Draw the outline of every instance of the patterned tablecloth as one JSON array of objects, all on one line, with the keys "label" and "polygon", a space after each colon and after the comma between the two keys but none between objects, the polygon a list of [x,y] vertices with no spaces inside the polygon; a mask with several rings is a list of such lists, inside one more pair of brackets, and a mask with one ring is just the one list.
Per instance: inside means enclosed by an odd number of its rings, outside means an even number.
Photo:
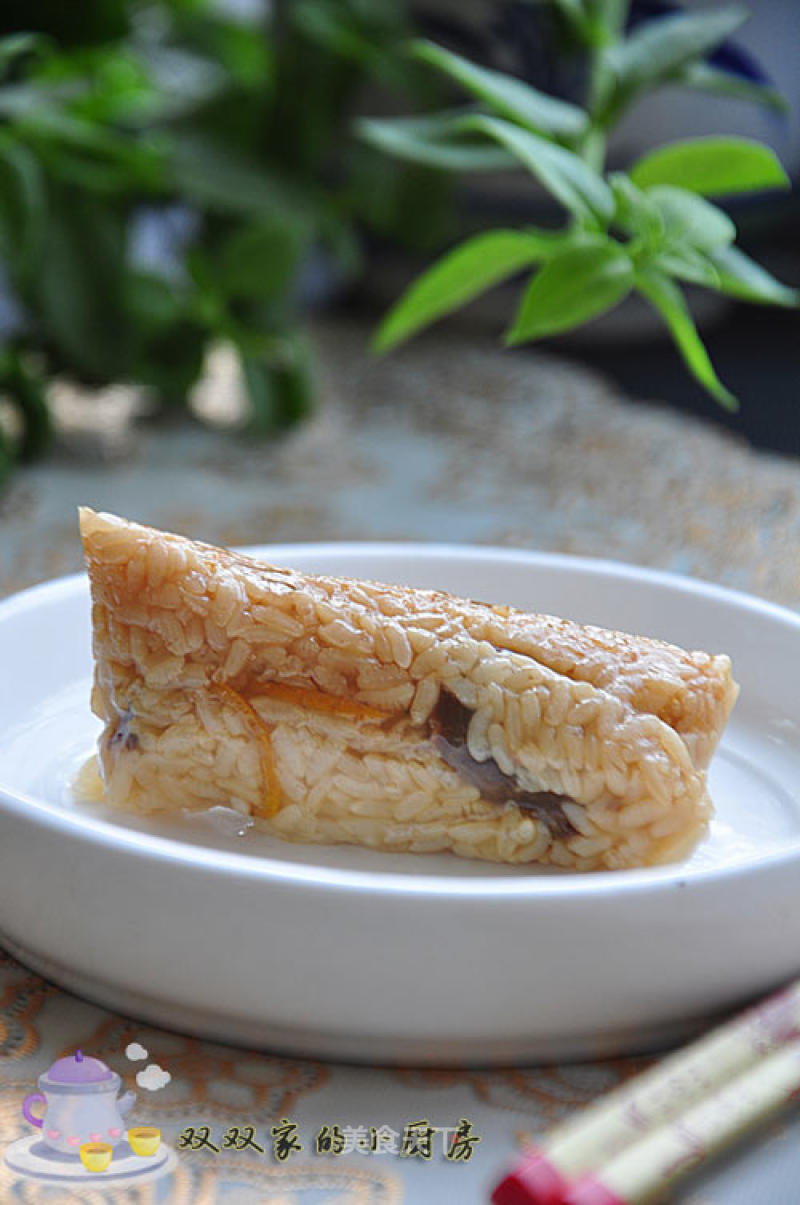
[{"label": "patterned tablecloth", "polygon": [[[139,424],[130,435],[115,429],[87,450],[69,406],[64,413],[64,448],[46,463],[21,471],[0,500],[0,590],[3,594],[81,565],[73,509],[81,502],[214,541],[234,544],[323,539],[424,539],[504,545],[600,555],[706,577],[795,606],[800,605],[800,464],[760,454],[698,422],[619,397],[602,381],[545,357],[507,354],[463,337],[422,341],[391,360],[369,362],[359,327],[332,324],[319,330],[322,403],[312,423],[274,444],[259,446],[185,422]],[[151,1028],[69,995],[0,953],[0,1201],[207,1205],[480,1205],[523,1143],[645,1065],[642,1060],[488,1070],[413,1070],[334,1065],[230,1048]],[[178,1156],[169,1175],[114,1185],[89,1176],[70,1187],[49,1185],[10,1170],[2,1155],[31,1132],[20,1105],[53,1060],[79,1049],[104,1061],[136,1092],[135,1123],[157,1126]],[[800,1197],[800,1119],[790,1113],[684,1190],[683,1205],[794,1205]],[[135,1081],[146,1064],[164,1068],[170,1079],[149,1071],[143,1087]]]}]

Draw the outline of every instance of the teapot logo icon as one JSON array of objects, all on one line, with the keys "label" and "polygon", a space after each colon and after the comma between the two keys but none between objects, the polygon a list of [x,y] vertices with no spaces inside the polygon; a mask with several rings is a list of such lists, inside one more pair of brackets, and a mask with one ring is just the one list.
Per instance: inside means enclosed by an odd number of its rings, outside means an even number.
[{"label": "teapot logo icon", "polygon": [[[124,1118],[135,1103],[135,1093],[129,1092],[118,1098],[117,1094],[121,1085],[121,1078],[98,1059],[84,1056],[78,1049],[74,1056],[57,1060],[39,1079],[39,1091],[26,1097],[22,1105],[22,1114],[29,1123],[40,1130],[42,1141],[52,1149],[69,1155],[77,1153],[80,1147],[88,1143],[117,1146],[125,1137]],[[45,1106],[44,1116],[39,1117],[32,1111],[37,1102]]]},{"label": "teapot logo icon", "polygon": [[160,1131],[154,1126],[126,1127],[126,1119],[137,1099],[133,1091],[121,1092],[122,1078],[99,1059],[86,1055],[78,1048],[74,1054],[58,1059],[38,1078],[38,1090],[26,1096],[21,1105],[21,1114],[35,1131],[7,1147],[4,1158],[7,1167],[27,1177],[72,1185],[77,1180],[113,1179],[117,1181],[152,1179],[171,1171],[175,1163],[175,1153],[161,1141]]}]

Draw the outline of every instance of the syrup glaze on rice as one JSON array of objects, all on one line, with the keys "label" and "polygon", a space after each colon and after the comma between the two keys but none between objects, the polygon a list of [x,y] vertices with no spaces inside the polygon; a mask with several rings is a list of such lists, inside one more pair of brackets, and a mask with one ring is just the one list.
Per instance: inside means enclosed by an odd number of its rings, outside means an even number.
[{"label": "syrup glaze on rice", "polygon": [[652,865],[685,857],[705,831],[711,808],[706,789],[706,770],[737,695],[728,658],[431,591],[298,573],[83,508],[81,530],[91,582],[95,680],[91,706],[105,724],[97,755],[110,806],[150,812],[230,806],[283,839],[319,843],[349,842],[392,851],[448,851],[468,857],[520,863],[540,862],[577,870]]}]

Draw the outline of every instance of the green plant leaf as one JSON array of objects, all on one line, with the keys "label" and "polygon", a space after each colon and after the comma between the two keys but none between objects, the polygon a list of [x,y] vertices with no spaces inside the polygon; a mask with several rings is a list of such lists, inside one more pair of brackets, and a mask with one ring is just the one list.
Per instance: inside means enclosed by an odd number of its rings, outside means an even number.
[{"label": "green plant leaf", "polygon": [[580,325],[617,305],[633,287],[634,273],[630,259],[621,246],[612,240],[599,238],[585,240],[562,251],[547,261],[534,277],[526,291],[513,326],[506,338],[507,344],[515,344],[562,332]]},{"label": "green plant leaf", "polygon": [[207,244],[197,243],[190,246],[185,257],[185,262],[193,287],[189,296],[188,313],[195,323],[216,334],[225,332],[229,316],[229,307],[219,283],[216,265],[212,259],[212,247]]},{"label": "green plant leaf", "polygon": [[649,242],[661,241],[664,233],[664,220],[657,204],[647,193],[637,187],[626,174],[619,172],[609,174],[609,181],[615,201],[614,223],[627,232],[644,238]]},{"label": "green plant leaf", "polygon": [[275,389],[272,370],[264,361],[250,356],[242,355],[240,359],[242,375],[250,406],[249,427],[258,436],[268,436],[280,428],[280,400]]},{"label": "green plant leaf", "polygon": [[725,96],[751,102],[781,113],[790,112],[790,105],[777,89],[742,77],[733,73],[716,68],[703,61],[690,64],[676,76],[675,82],[688,88],[720,96]]},{"label": "green plant leaf", "polygon": [[776,280],[772,275],[736,247],[728,246],[714,249],[709,254],[709,258],[717,272],[719,280],[718,288],[725,293],[749,301],[786,307],[800,307],[800,290],[789,287]]},{"label": "green plant leaf", "polygon": [[270,39],[266,38],[260,23],[256,21],[242,21],[234,19],[209,19],[208,35],[214,57],[220,61],[235,80],[247,87],[262,87],[265,81],[272,81],[274,47]]},{"label": "green plant leaf", "polygon": [[2,74],[13,61],[21,56],[43,52],[47,45],[48,39],[37,33],[15,33],[0,39],[0,74]]},{"label": "green plant leaf", "polygon": [[553,4],[557,8],[566,16],[576,23],[582,23],[587,18],[586,7],[584,0],[553,0]]},{"label": "green plant leaf", "polygon": [[312,408],[313,393],[309,350],[303,340],[286,336],[278,341],[278,350],[268,357],[256,357],[240,349],[241,366],[251,408],[250,427],[255,435],[265,436],[292,426],[306,417]]},{"label": "green plant leaf", "polygon": [[529,129],[558,138],[578,139],[585,133],[588,126],[588,115],[579,107],[541,92],[515,77],[480,66],[429,41],[422,40],[412,43],[414,56],[448,75],[474,96],[483,101],[498,115],[516,122]]},{"label": "green plant leaf", "polygon": [[630,177],[637,186],[644,189],[657,185],[674,185],[705,196],[723,195],[768,189],[789,187],[790,182],[777,157],[771,149],[754,141],[735,137],[703,137],[696,139],[678,141],[658,148],[639,159],[630,170]]},{"label": "green plant leaf", "polygon": [[608,37],[618,37],[620,32],[624,28],[630,6],[630,0],[595,0],[595,5],[598,15],[602,21]]},{"label": "green plant leaf", "polygon": [[747,10],[737,5],[704,13],[671,15],[655,18],[638,27],[628,38],[608,48],[605,60],[616,76],[618,87],[624,95],[630,95],[644,86],[664,82],[689,63],[700,60],[738,29],[748,18]]},{"label": "green plant leaf", "polygon": [[12,434],[4,432],[0,425],[0,483],[15,459],[25,461],[33,460],[47,450],[52,438],[52,425],[45,390],[44,366],[40,357],[25,354],[15,343],[6,340],[0,350],[0,393],[16,412],[21,427]]},{"label": "green plant leaf", "polygon": [[222,292],[231,297],[267,300],[284,295],[289,291],[304,252],[310,240],[311,231],[308,224],[302,220],[293,220],[292,215],[282,213],[271,220],[239,225],[231,232],[221,249],[217,263],[216,280]]},{"label": "green plant leaf", "polygon": [[663,317],[680,352],[690,372],[707,391],[728,410],[738,409],[738,401],[722,383],[717,376],[704,345],[698,333],[683,295],[677,285],[664,274],[653,268],[641,268],[636,274],[636,287]]},{"label": "green plant leaf", "polygon": [[43,234],[45,227],[47,203],[45,185],[40,164],[34,154],[24,145],[9,138],[0,140],[0,214],[2,218],[4,258],[14,277],[22,283],[39,269]]},{"label": "green plant leaf", "polygon": [[407,32],[402,6],[389,3],[332,3],[328,0],[293,0],[285,14],[304,37],[316,43],[326,56],[350,60],[375,74],[387,69],[394,74],[396,82],[403,82],[403,76],[399,68],[403,58],[395,52],[394,56],[387,55],[387,47],[395,48],[400,40]]},{"label": "green plant leaf", "polygon": [[39,372],[20,361],[13,385],[13,390],[23,424],[23,433],[17,452],[20,461],[31,461],[42,455],[50,446],[53,436],[52,422],[47,400],[44,383]]},{"label": "green plant leaf", "polygon": [[383,352],[397,345],[425,326],[456,309],[522,268],[547,258],[563,245],[565,236],[546,232],[525,232],[510,230],[497,230],[474,236],[446,254],[413,283],[385,317],[374,339],[374,349]]},{"label": "green plant leaf", "polygon": [[513,155],[492,143],[471,141],[464,134],[461,123],[466,114],[463,109],[424,117],[387,119],[363,119],[356,123],[356,132],[367,143],[394,156],[427,166],[451,171],[484,171],[507,170],[515,166],[516,161]]},{"label": "green plant leaf", "polygon": [[104,127],[101,123],[58,109],[54,103],[32,87],[28,89],[31,99],[16,110],[16,102],[8,108],[9,100],[19,88],[0,89],[0,113],[8,111],[19,135],[55,175],[94,191],[116,192],[136,188],[149,190],[160,188],[165,182],[166,147],[163,139],[155,136],[141,139]]},{"label": "green plant leaf", "polygon": [[[132,153],[135,145],[127,141],[125,137],[92,121],[56,107],[56,100],[47,98],[43,91],[30,87],[32,103],[24,105],[17,117],[21,127],[27,133],[83,151],[88,151],[110,157],[124,157]],[[0,102],[5,109],[13,93],[24,89],[0,89]]]},{"label": "green plant leaf", "polygon": [[126,252],[125,229],[120,215],[73,190],[63,189],[51,182],[43,256],[46,267],[35,282],[35,305],[51,340],[71,371],[93,381],[118,379],[127,373],[131,331],[124,301],[125,260]]},{"label": "green plant leaf", "polygon": [[696,194],[680,188],[665,185],[650,188],[647,194],[657,206],[664,222],[664,237],[667,244],[679,245],[686,244],[704,250],[731,243],[736,236],[736,229],[731,219],[720,209]]},{"label": "green plant leaf", "polygon": [[655,255],[650,262],[653,267],[679,280],[717,290],[720,288],[720,275],[713,263],[708,259],[708,254],[687,245],[680,247],[674,247]]},{"label": "green plant leaf", "polygon": [[0,489],[4,486],[14,467],[15,458],[12,444],[8,436],[4,430],[0,427]]},{"label": "green plant leaf", "polygon": [[76,186],[89,193],[94,193],[111,195],[125,193],[130,185],[129,177],[115,165],[97,162],[70,154],[63,155],[55,154],[48,150],[41,155],[51,175],[61,181]]},{"label": "green plant leaf", "polygon": [[273,172],[263,166],[260,160],[243,155],[234,147],[227,147],[217,139],[195,134],[183,134],[175,139],[170,160],[171,183],[189,200],[214,213],[235,215],[272,212],[276,206],[308,213],[310,206],[307,192],[301,194]]},{"label": "green plant leaf", "polygon": [[185,282],[170,279],[151,270],[133,269],[128,273],[125,283],[126,309],[143,337],[171,326],[184,317],[186,310]]},{"label": "green plant leaf", "polygon": [[462,119],[462,127],[488,136],[506,148],[555,196],[574,214],[583,219],[599,220],[603,225],[611,220],[614,210],[614,199],[610,188],[601,175],[582,160],[578,155],[539,136],[502,119],[479,115]]},{"label": "green plant leaf", "polygon": [[[132,366],[132,377],[150,387],[157,395],[161,403],[167,406],[181,406],[185,404],[187,394],[202,372],[208,336],[207,330],[190,318],[176,315],[172,318],[165,312],[170,300],[161,298],[161,322],[154,322],[152,312],[148,313],[148,323],[142,321],[137,332],[138,340],[137,357]],[[146,301],[144,289],[136,301]]]}]

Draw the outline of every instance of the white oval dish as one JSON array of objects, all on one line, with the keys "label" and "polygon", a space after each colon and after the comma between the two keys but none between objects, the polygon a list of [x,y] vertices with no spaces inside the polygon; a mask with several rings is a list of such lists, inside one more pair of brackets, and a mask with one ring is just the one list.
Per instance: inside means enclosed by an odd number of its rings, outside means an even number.
[{"label": "white oval dish", "polygon": [[606,562],[532,553],[438,545],[279,545],[250,551],[275,563],[316,571],[429,586],[731,654],[742,693],[710,774],[717,814],[710,836],[687,862],[669,868],[577,875],[467,861],[449,856],[388,855],[356,848],[288,845],[259,833],[227,838],[200,824],[136,819],[75,803],[70,783],[98,733],[88,702],[91,672],[89,602],[85,577],[71,577],[37,587],[0,603],[0,655],[6,687],[0,702],[0,940],[26,963],[79,995],[168,1028],[305,1055],[363,1061],[487,1064],[597,1056],[653,1048],[800,972],[800,757],[797,670],[800,657],[800,618],[787,610],[704,583]]}]

